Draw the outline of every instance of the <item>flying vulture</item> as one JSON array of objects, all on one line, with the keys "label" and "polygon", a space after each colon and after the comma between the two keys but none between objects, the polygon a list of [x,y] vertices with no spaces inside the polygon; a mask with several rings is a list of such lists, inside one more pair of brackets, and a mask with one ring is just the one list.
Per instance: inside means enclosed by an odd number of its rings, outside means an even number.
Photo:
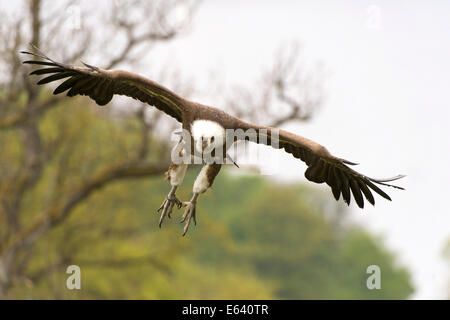
[{"label": "flying vulture", "polygon": [[[33,71],[29,75],[46,75],[36,84],[40,85],[63,79],[65,80],[53,91],[55,95],[68,91],[66,96],[87,95],[102,107],[110,102],[114,95],[123,95],[136,99],[153,106],[180,122],[184,131],[190,133],[191,148],[181,150],[180,152],[188,151],[188,155],[193,157],[196,152],[202,154],[207,148],[224,148],[228,130],[247,130],[252,129],[263,134],[265,139],[257,138],[255,142],[273,146],[271,141],[276,132],[279,141],[276,147],[283,150],[306,163],[307,167],[305,177],[310,181],[317,183],[328,183],[336,200],[342,197],[346,203],[350,204],[352,192],[355,201],[360,208],[364,208],[364,198],[374,206],[375,202],[372,191],[390,201],[392,199],[376,185],[388,186],[404,190],[403,188],[387,183],[405,177],[401,175],[385,179],[373,179],[350,168],[354,163],[334,156],[322,145],[301,136],[279,129],[255,125],[245,122],[218,109],[187,100],[159,84],[135,73],[119,70],[106,70],[83,63],[84,67],[73,66],[54,61],[35,48],[38,53],[22,51],[21,53],[33,56],[35,60],[27,60],[22,63],[36,65],[42,68]],[[177,187],[182,183],[188,163],[176,163],[172,160],[166,175],[171,185],[171,190],[159,209],[161,213],[159,223],[160,228],[165,217],[170,215],[174,206],[185,207],[181,222],[185,223],[183,235],[185,235],[192,220],[196,225],[196,205],[198,196],[211,187],[224,162],[218,161],[204,164],[194,183],[192,198],[187,202],[181,202],[175,195]]]}]

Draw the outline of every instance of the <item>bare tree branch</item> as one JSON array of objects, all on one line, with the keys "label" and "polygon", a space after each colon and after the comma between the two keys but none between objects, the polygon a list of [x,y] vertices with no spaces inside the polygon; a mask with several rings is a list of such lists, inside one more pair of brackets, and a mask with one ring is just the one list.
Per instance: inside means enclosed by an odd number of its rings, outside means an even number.
[{"label": "bare tree branch", "polygon": [[232,92],[225,103],[232,113],[240,118],[274,127],[278,127],[293,121],[308,121],[318,109],[322,103],[323,95],[320,84],[315,82],[323,81],[320,70],[316,68],[309,72],[315,76],[313,77],[307,74],[305,65],[300,63],[301,55],[298,45],[292,45],[289,47],[282,47],[276,55],[275,61],[271,69],[263,74],[262,78],[255,86],[257,89],[242,87],[233,88]]},{"label": "bare tree branch", "polygon": [[75,206],[90,196],[93,192],[102,188],[110,182],[121,179],[134,178],[140,178],[149,176],[162,174],[167,168],[168,162],[158,163],[160,164],[133,162],[126,162],[108,167],[93,175],[76,188],[74,192],[60,203],[53,207],[38,215],[39,218],[10,239],[3,245],[0,254],[0,259],[7,254],[9,250],[15,250],[20,247],[26,245],[30,242],[34,241],[50,228],[60,223],[67,218]]},{"label": "bare tree branch", "polygon": [[5,129],[12,129],[21,126],[29,120],[38,117],[42,117],[48,111],[53,108],[57,107],[58,105],[64,98],[63,96],[53,96],[46,101],[41,103],[37,103],[37,106],[33,106],[19,113],[7,115],[0,119],[0,130]]},{"label": "bare tree branch", "polygon": [[[15,21],[8,21],[5,31],[0,24],[0,36],[7,40],[0,44],[0,69],[6,71],[6,75],[0,79],[0,132],[2,141],[13,135],[20,149],[11,161],[9,157],[2,158],[0,169],[2,176],[0,183],[0,218],[4,226],[0,231],[0,296],[6,292],[11,284],[11,279],[25,279],[28,262],[34,253],[33,246],[56,226],[66,222],[76,207],[88,199],[93,193],[118,180],[153,176],[162,174],[168,166],[167,155],[167,142],[159,139],[175,125],[164,117],[161,112],[152,110],[137,102],[127,101],[127,108],[95,109],[95,116],[90,112],[90,118],[121,122],[132,129],[125,131],[131,135],[120,139],[122,126],[108,126],[103,132],[115,142],[105,154],[92,149],[99,145],[81,137],[89,128],[80,128],[83,123],[65,119],[66,114],[56,108],[65,105],[63,96],[48,96],[47,88],[38,87],[28,75],[29,70],[22,65],[18,52],[31,42],[36,45],[46,45],[46,51],[57,51],[64,61],[71,63],[83,56],[102,58],[102,68],[113,68],[120,64],[135,63],[155,44],[171,41],[186,31],[197,4],[178,0],[152,2],[135,0],[115,5],[99,17],[90,11],[82,12],[82,29],[73,31],[62,26],[66,17],[63,13],[71,1],[53,6],[53,10],[41,12],[43,0],[31,0],[25,3],[28,9]],[[320,104],[321,96],[310,93],[315,90],[307,85],[310,81],[307,76],[299,76],[298,55],[294,53],[289,56],[279,54],[273,69],[266,74],[257,90],[241,89],[235,91],[228,105],[235,115],[253,121],[262,122],[270,119],[272,126],[279,126],[289,121],[307,121]],[[45,184],[45,195],[33,213],[23,205],[25,197],[41,192],[40,182]],[[147,257],[139,257],[126,261],[86,260],[89,265],[103,267],[106,262],[119,266],[150,261]],[[177,82],[174,89],[184,95],[191,93],[191,89],[176,72],[169,74],[168,68],[164,68],[164,77],[170,77]],[[98,19],[104,16],[109,20],[103,25],[101,34],[95,31],[99,21],[89,26],[89,17]],[[186,5],[187,9],[177,20],[172,17],[177,5]],[[47,115],[57,119],[50,129],[41,129]],[[85,108],[88,100],[71,100]],[[72,258],[61,253],[58,257],[60,262]],[[113,164],[108,164],[112,155],[118,155]],[[40,271],[30,278],[45,276]],[[139,125],[132,121],[130,117],[137,117]],[[118,107],[120,99],[115,99],[114,104]],[[49,264],[49,271],[58,266]],[[108,227],[102,226],[104,232],[108,231]],[[148,159],[159,159],[152,163]],[[67,42],[69,34],[72,40]]]}]

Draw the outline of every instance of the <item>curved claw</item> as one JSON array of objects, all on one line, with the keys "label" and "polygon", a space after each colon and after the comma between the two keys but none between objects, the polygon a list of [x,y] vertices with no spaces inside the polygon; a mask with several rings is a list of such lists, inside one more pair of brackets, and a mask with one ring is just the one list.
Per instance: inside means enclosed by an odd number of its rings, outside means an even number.
[{"label": "curved claw", "polygon": [[196,219],[196,203],[194,202],[183,202],[181,206],[186,207],[180,223],[185,223],[183,234],[183,236],[185,236],[189,228],[189,226],[191,222],[191,220],[193,220],[195,225],[197,224]]},{"label": "curved claw", "polygon": [[159,228],[161,228],[163,222],[165,217],[168,216],[170,219],[171,217],[172,210],[175,204],[177,205],[178,209],[180,209],[182,205],[182,203],[177,197],[173,195],[171,196],[166,198],[162,204],[157,210],[158,213],[161,212],[161,214],[159,222]]}]

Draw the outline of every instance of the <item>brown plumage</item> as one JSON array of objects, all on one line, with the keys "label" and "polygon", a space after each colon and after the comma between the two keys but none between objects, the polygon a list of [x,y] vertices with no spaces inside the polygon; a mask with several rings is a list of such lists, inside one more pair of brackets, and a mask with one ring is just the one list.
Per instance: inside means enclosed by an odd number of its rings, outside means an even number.
[{"label": "brown plumage", "polygon": [[[277,129],[253,125],[245,122],[218,109],[202,105],[183,98],[157,83],[139,75],[121,70],[104,70],[87,64],[83,67],[72,66],[56,62],[41,53],[37,54],[23,51],[23,53],[43,60],[29,60],[23,62],[44,67],[31,72],[32,75],[45,75],[46,77],[39,81],[39,85],[65,79],[54,91],[54,95],[68,91],[66,96],[87,95],[100,105],[108,104],[115,94],[128,96],[154,106],[182,123],[184,129],[190,130],[192,122],[199,119],[217,122],[225,129],[266,129],[268,138],[266,144],[270,145],[272,132]],[[387,183],[402,178],[401,175],[386,179],[374,179],[359,173],[347,166],[356,164],[351,162],[331,155],[326,148],[308,139],[283,130],[279,130],[279,147],[299,159],[305,162],[308,167],[304,176],[310,181],[317,183],[326,183],[331,187],[334,197],[339,200],[341,193],[345,203],[350,204],[352,194],[358,206],[364,208],[364,198],[374,206],[375,200],[371,192],[373,191],[388,200],[392,199],[375,184],[404,189]]]}]

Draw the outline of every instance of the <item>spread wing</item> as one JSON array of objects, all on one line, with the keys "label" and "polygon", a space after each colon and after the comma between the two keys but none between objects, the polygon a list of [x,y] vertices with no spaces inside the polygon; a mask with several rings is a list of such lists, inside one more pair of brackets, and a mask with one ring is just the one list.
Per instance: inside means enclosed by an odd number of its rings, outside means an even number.
[{"label": "spread wing", "polygon": [[[276,140],[276,132],[278,132],[279,142],[277,148],[283,149],[290,154],[306,163],[308,167],[305,173],[305,177],[310,181],[317,183],[327,183],[331,188],[335,199],[339,200],[341,193],[345,203],[350,204],[352,194],[357,204],[360,208],[364,208],[364,200],[363,195],[372,205],[376,204],[372,192],[373,191],[388,200],[392,199],[376,185],[382,185],[404,190],[404,188],[386,183],[405,177],[401,175],[385,179],[375,179],[364,175],[350,168],[348,165],[355,165],[357,164],[331,155],[327,149],[321,145],[306,138],[291,133],[286,131],[272,128],[259,127],[249,125],[245,129],[253,128],[259,133],[257,142],[268,145],[272,145],[271,140]],[[261,139],[262,135],[266,135],[266,139]]]},{"label": "spread wing", "polygon": [[39,54],[23,51],[21,53],[33,56],[39,60],[27,60],[22,63],[40,66],[41,68],[33,71],[29,75],[45,75],[46,77],[40,80],[37,84],[40,85],[52,82],[57,80],[66,79],[52,93],[57,94],[62,93],[68,90],[67,96],[72,97],[78,95],[84,95],[88,96],[101,106],[105,105],[110,102],[112,98],[115,94],[128,96],[154,106],[182,123],[182,115],[184,110],[189,107],[184,99],[157,83],[139,75],[130,72],[119,70],[106,70],[83,63],[86,67],[78,67],[56,62],[43,54],[39,52]]}]

